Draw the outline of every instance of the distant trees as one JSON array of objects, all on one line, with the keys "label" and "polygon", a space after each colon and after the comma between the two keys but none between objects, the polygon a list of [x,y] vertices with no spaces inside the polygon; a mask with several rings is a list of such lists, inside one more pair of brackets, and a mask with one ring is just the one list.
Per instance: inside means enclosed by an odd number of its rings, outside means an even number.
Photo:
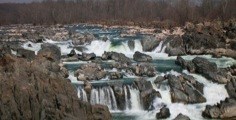
[{"label": "distant trees", "polygon": [[149,23],[155,21],[172,21],[179,25],[183,24],[187,21],[199,22],[205,20],[215,20],[213,19],[227,20],[236,17],[236,0],[203,0],[201,4],[196,4],[189,0],[69,0],[71,1],[65,0],[45,0],[40,3],[35,2],[26,4],[20,4],[10,3],[0,4],[0,24],[11,24],[24,23],[47,24],[55,24],[59,23],[63,24],[85,22],[118,22]]}]

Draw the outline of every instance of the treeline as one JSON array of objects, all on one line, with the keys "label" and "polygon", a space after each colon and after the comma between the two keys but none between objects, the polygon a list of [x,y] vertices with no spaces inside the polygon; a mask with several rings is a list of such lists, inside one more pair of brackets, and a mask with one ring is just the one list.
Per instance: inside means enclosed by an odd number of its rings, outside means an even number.
[{"label": "treeline", "polygon": [[180,25],[185,23],[186,21],[197,22],[208,20],[227,20],[236,17],[236,0],[204,0],[199,4],[194,3],[193,1],[187,0],[76,0],[70,1],[60,0],[56,1],[52,0],[46,0],[42,2],[24,4],[8,3],[0,4],[0,24],[21,24],[25,23],[42,24],[64,24],[86,22],[114,22],[137,23],[151,23],[161,21],[170,21],[171,23]]}]

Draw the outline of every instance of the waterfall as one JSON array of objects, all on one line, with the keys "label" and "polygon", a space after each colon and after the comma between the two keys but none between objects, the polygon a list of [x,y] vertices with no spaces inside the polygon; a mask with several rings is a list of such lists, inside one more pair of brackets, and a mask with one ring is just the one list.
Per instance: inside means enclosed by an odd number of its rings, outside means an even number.
[{"label": "waterfall", "polygon": [[130,92],[130,96],[131,110],[141,110],[142,108],[140,102],[141,104],[140,98],[140,94],[139,90],[134,88],[130,86],[128,86]]}]

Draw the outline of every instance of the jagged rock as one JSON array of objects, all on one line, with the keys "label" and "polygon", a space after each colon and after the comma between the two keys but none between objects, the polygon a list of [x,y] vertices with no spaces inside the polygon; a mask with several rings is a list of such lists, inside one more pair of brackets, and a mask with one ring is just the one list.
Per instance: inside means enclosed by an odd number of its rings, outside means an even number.
[{"label": "jagged rock", "polygon": [[130,40],[128,41],[128,45],[130,49],[130,50],[134,50],[135,44],[134,40]]},{"label": "jagged rock", "polygon": [[22,49],[18,49],[17,52],[17,56],[21,57],[26,58],[29,60],[33,60],[35,57],[35,52],[30,50],[28,50],[21,48]]},{"label": "jagged rock", "polygon": [[99,64],[91,63],[90,64],[86,64],[81,66],[75,73],[74,75],[78,78],[76,79],[82,81],[88,80],[86,81],[95,80],[99,80],[105,77],[106,76],[106,72],[101,67]]},{"label": "jagged rock", "polygon": [[75,50],[73,48],[67,56],[70,57],[77,55],[76,54]]},{"label": "jagged rock", "polygon": [[181,113],[179,114],[178,114],[176,118],[173,120],[190,120],[190,118],[188,116],[184,115]]},{"label": "jagged rock", "polygon": [[218,70],[217,65],[214,63],[209,62],[208,60],[204,58],[197,57],[192,60],[193,64],[194,63],[196,70],[195,70],[196,72],[201,74],[208,79],[212,80],[213,82],[222,83],[226,83],[230,80],[230,76],[225,72],[227,71]]},{"label": "jagged rock", "polygon": [[193,61],[185,61],[181,56],[177,56],[177,58],[175,62],[176,64],[181,66],[182,68],[186,69],[190,72],[192,73],[195,72],[195,67],[193,63],[191,62]]},{"label": "jagged rock", "polygon": [[172,37],[174,36],[169,36],[168,39],[167,37],[165,42],[169,43],[166,45],[166,47],[165,52],[168,53],[169,56],[173,56],[184,55],[186,54],[184,45],[183,40],[180,36],[176,36]]},{"label": "jagged rock", "polygon": [[110,72],[109,75],[109,79],[119,79],[123,78],[123,74],[119,72]]},{"label": "jagged rock", "polygon": [[145,38],[141,40],[141,43],[143,47],[143,51],[152,51],[159,45],[160,41],[159,42],[156,38],[148,36],[149,37],[145,37]]},{"label": "jagged rock", "polygon": [[170,88],[172,102],[182,102],[187,104],[188,103],[192,104],[195,103],[201,103],[206,102],[206,98],[203,95],[203,84],[202,84],[198,82],[193,78],[190,76],[186,75],[182,75],[177,77],[173,75],[167,75],[167,77]]},{"label": "jagged rock", "polygon": [[127,63],[131,63],[131,60],[123,54],[122,53],[112,52],[104,52],[103,56],[102,54],[102,59],[105,60],[115,60],[116,62]]},{"label": "jagged rock", "polygon": [[236,78],[232,78],[225,86],[226,89],[228,93],[231,98],[235,98],[236,100]]},{"label": "jagged rock", "polygon": [[160,112],[156,114],[156,118],[159,119],[165,119],[169,117],[170,117],[170,112],[168,108],[164,107],[163,106],[160,110]]},{"label": "jagged rock", "polygon": [[162,76],[158,76],[155,80],[154,83],[156,84],[160,83],[166,79]]},{"label": "jagged rock", "polygon": [[79,58],[84,61],[94,60],[96,57],[97,56],[93,53],[82,53],[82,56]]},{"label": "jagged rock", "polygon": [[139,64],[135,65],[137,66],[132,66],[131,68],[134,74],[138,76],[144,76],[153,77],[157,74],[155,73],[156,71],[155,67],[148,63],[141,63]]},{"label": "jagged rock", "polygon": [[143,53],[142,53],[138,51],[136,51],[133,56],[133,59],[138,62],[145,62],[152,61],[152,57]]},{"label": "jagged rock", "polygon": [[108,108],[104,106],[98,105],[93,106],[88,103],[83,102],[78,99],[76,90],[74,88],[61,74],[60,67],[57,63],[57,61],[53,62],[49,60],[45,57],[39,55],[31,62],[30,62],[23,58],[17,58],[6,53],[0,60],[0,95],[0,107],[1,119],[5,120],[10,119],[64,119],[77,120],[75,119],[90,120],[98,119],[111,120],[111,115],[108,110]]},{"label": "jagged rock", "polygon": [[61,58],[61,52],[59,47],[53,44],[45,43],[41,45],[41,50],[38,51],[38,56],[44,57],[50,60],[55,61],[59,61]]},{"label": "jagged rock", "polygon": [[202,113],[202,116],[206,118],[215,119],[232,119],[236,117],[236,100],[231,98],[227,98],[223,101],[222,101],[216,105],[211,105],[213,106],[207,105],[205,109]]}]

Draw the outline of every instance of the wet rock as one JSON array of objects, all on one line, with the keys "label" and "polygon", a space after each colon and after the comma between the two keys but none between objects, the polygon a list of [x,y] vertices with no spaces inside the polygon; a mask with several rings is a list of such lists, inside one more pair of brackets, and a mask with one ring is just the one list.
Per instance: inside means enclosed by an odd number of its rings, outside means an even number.
[{"label": "wet rock", "polygon": [[208,60],[204,58],[197,57],[192,60],[193,64],[194,63],[196,70],[195,70],[196,72],[201,74],[208,79],[212,80],[213,82],[222,83],[220,84],[224,83],[223,84],[228,82],[229,81],[231,77],[225,72],[227,71],[218,70],[217,65],[214,63],[209,62]]},{"label": "wet rock", "polygon": [[130,50],[134,50],[135,44],[134,40],[130,40],[128,41],[128,45],[130,49]]},{"label": "wet rock", "polygon": [[152,106],[155,99],[155,98],[159,97],[157,98],[161,98],[161,94],[157,91],[151,88],[150,88],[148,89],[147,89],[143,91],[142,90],[140,94],[142,105],[143,105],[143,109],[146,110],[153,110]]},{"label": "wet rock", "polygon": [[87,94],[90,94],[92,89],[92,84],[87,81],[85,81],[84,84],[84,89]]},{"label": "wet rock", "polygon": [[18,49],[17,52],[17,56],[25,58],[29,60],[33,60],[35,57],[35,52],[30,50],[28,50],[21,48],[22,49]]},{"label": "wet rock", "polygon": [[138,62],[147,62],[152,61],[152,57],[143,53],[142,53],[138,51],[136,51],[133,56],[133,59]]},{"label": "wet rock", "polygon": [[44,57],[48,59],[49,60],[55,61],[59,61],[61,58],[61,52],[59,47],[53,44],[45,43],[41,45],[41,50],[38,51],[38,56]]},{"label": "wet rock", "polygon": [[191,62],[193,61],[188,61],[184,60],[181,56],[177,56],[177,58],[175,62],[176,64],[181,66],[182,68],[186,69],[190,72],[192,73],[195,72],[195,67],[193,63]]},{"label": "wet rock", "polygon": [[102,54],[102,59],[105,60],[115,60],[116,62],[127,63],[131,63],[131,60],[123,54],[122,53],[112,52],[104,52],[103,56]]},{"label": "wet rock", "polygon": [[[119,110],[125,110],[126,106],[125,108],[125,93],[124,93],[122,84],[117,84],[111,87],[115,88],[114,89],[114,93],[116,97],[117,106]],[[130,95],[129,92],[128,90],[128,95]],[[126,96],[129,98],[130,98],[130,96]],[[125,85],[124,87],[126,87]]]},{"label": "wet rock", "polygon": [[183,55],[187,54],[185,52],[185,49],[181,47],[175,48],[167,47],[165,50],[166,54],[167,52],[169,56],[174,56]]},{"label": "wet rock", "polygon": [[94,39],[95,41],[95,38],[93,34],[87,33],[83,35],[79,33],[74,33],[76,34],[71,35],[72,40],[72,44],[75,45],[82,45],[91,43]]},{"label": "wet rock", "polygon": [[207,105],[205,109],[202,113],[202,116],[206,118],[215,119],[231,119],[236,117],[236,100],[231,98],[227,98],[223,101],[222,101],[216,105],[211,105],[213,106]]},{"label": "wet rock", "polygon": [[153,77],[157,74],[155,73],[156,71],[155,67],[148,63],[141,63],[139,64],[135,65],[137,66],[132,66],[131,69],[135,75],[140,76],[144,76]]},{"label": "wet rock", "polygon": [[168,53],[169,56],[173,56],[184,55],[186,54],[184,45],[183,40],[180,36],[169,36],[167,39],[166,37],[165,44],[168,43],[166,46],[165,52]]},{"label": "wet rock", "polygon": [[189,103],[191,104],[196,103],[201,103],[206,102],[206,98],[203,95],[203,84],[202,84],[198,82],[193,78],[191,76],[185,75],[176,76],[172,75],[168,75],[167,77],[170,88],[172,102],[176,102]]},{"label": "wet rock", "polygon": [[0,60],[0,91],[5,91],[0,93],[0,107],[1,119],[65,119],[77,120],[78,118],[86,120],[102,119],[111,120],[111,114],[106,106],[97,105],[93,106],[88,103],[83,102],[78,99],[76,90],[74,88],[62,75],[60,70],[55,69],[60,67],[57,62],[53,62],[44,57],[38,56],[34,60],[30,62],[23,58],[17,58],[6,53]]},{"label": "wet rock", "polygon": [[236,78],[232,78],[225,86],[226,89],[228,93],[231,98],[235,98],[236,100]]},{"label": "wet rock", "polygon": [[75,50],[73,48],[67,56],[70,57],[77,55],[76,54]]},{"label": "wet rock", "polygon": [[11,54],[11,50],[10,46],[4,43],[1,43],[0,46],[0,57],[1,57],[5,54]]},{"label": "wet rock", "polygon": [[150,36],[143,38],[141,41],[141,43],[143,47],[143,51],[150,51],[148,52],[152,51],[159,45],[160,41],[159,42],[156,38]]},{"label": "wet rock", "polygon": [[94,60],[96,57],[97,56],[93,53],[82,53],[82,56],[78,57],[82,60],[85,61]]},{"label": "wet rock", "polygon": [[123,78],[123,74],[119,72],[110,72],[109,75],[109,79],[113,80],[114,79],[119,79]]},{"label": "wet rock", "polygon": [[188,116],[184,115],[181,113],[179,114],[178,114],[176,118],[173,120],[190,120],[190,118]]},{"label": "wet rock", "polygon": [[156,114],[156,118],[159,119],[165,119],[169,117],[170,117],[170,112],[168,108],[166,107],[162,107],[164,108],[161,108],[159,113]]},{"label": "wet rock", "polygon": [[76,78],[77,76],[77,80],[83,81],[88,80],[86,81],[95,80],[99,80],[105,77],[106,76],[106,72],[101,67],[99,64],[91,63],[90,64],[86,64],[81,66],[75,73],[76,74],[74,74]]},{"label": "wet rock", "polygon": [[162,76],[158,76],[155,80],[154,83],[157,84],[158,84],[164,81],[166,79]]}]

